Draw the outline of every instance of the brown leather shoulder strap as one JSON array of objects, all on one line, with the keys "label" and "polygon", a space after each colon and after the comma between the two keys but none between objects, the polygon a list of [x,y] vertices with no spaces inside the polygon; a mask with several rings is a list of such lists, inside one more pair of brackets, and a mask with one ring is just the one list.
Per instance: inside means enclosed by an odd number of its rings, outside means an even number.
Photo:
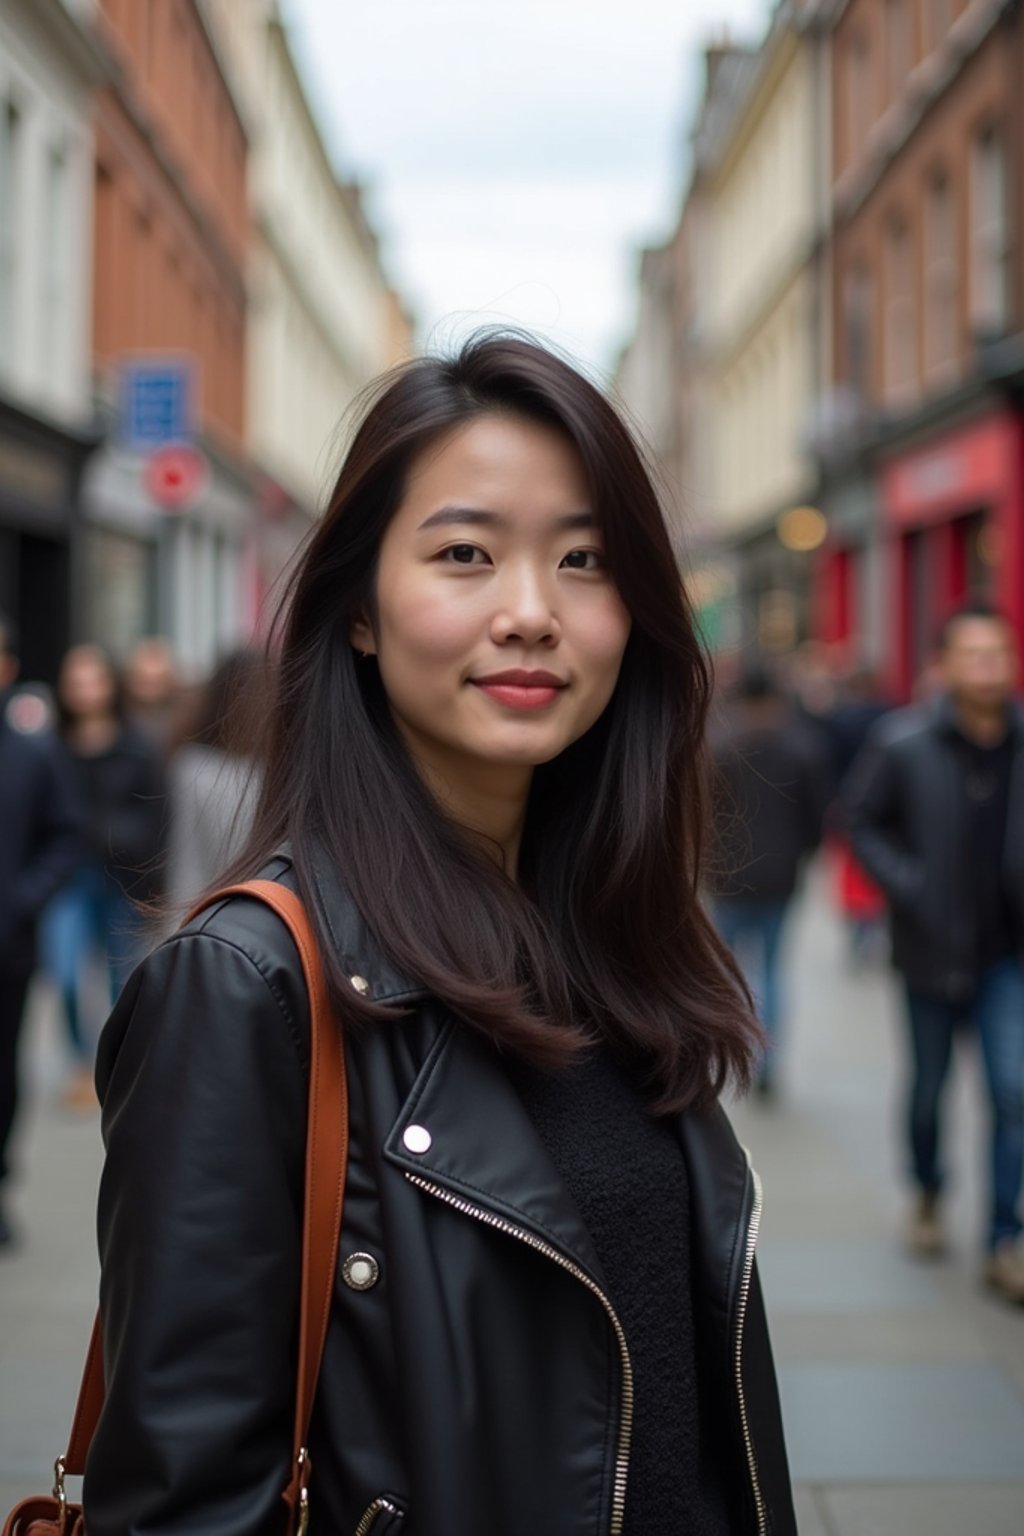
[{"label": "brown leather shoulder strap", "polygon": [[[310,1002],[310,1072],[305,1174],[305,1194],[299,1351],[293,1446],[293,1475],[283,1497],[293,1506],[299,1499],[309,1470],[304,1451],[327,1329],[341,1225],[348,1149],[348,1102],[342,1034],[329,1009],[326,985],[309,920],[298,897],[275,881],[255,880],[224,888],[212,894],[190,913],[187,921],[213,903],[232,895],[250,896],[268,904],[289,928],[299,953]],[[66,1471],[81,1474],[104,1400],[102,1349],[99,1317],[93,1331],[66,1458]]]}]

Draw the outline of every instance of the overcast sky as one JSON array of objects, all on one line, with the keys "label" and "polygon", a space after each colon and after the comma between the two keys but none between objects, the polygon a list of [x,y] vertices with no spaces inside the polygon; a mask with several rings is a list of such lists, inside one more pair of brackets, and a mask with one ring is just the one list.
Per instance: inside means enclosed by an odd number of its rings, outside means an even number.
[{"label": "overcast sky", "polygon": [[336,164],[369,183],[368,206],[383,239],[387,268],[417,314],[422,341],[448,342],[476,323],[511,321],[548,336],[592,366],[608,368],[630,328],[637,246],[666,235],[678,206],[688,126],[700,87],[700,45],[728,25],[736,39],[758,40],[770,11],[769,0],[361,0],[281,0],[296,56]]}]

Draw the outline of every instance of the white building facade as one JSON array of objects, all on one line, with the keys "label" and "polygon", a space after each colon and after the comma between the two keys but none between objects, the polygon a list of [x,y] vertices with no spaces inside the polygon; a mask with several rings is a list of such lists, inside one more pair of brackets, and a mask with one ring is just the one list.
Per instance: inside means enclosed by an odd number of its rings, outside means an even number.
[{"label": "white building facade", "polygon": [[282,509],[292,508],[294,531],[321,507],[340,453],[342,421],[360,389],[407,351],[409,332],[396,331],[397,302],[383,272],[377,243],[362,208],[358,187],[338,177],[315,122],[274,0],[207,0],[204,10],[250,134],[249,191],[252,237],[249,276],[247,438],[250,454],[269,479],[268,492],[281,528]]},{"label": "white building facade", "polygon": [[786,515],[813,500],[818,473],[808,440],[809,422],[826,373],[829,293],[825,265],[830,152],[821,137],[829,116],[823,94],[828,89],[827,34],[823,5],[782,0],[746,79],[744,96],[719,140],[706,180],[709,252],[704,299],[712,424],[711,493],[721,543],[734,553],[745,612],[742,639],[786,650],[805,632],[810,569],[805,555],[786,542]]},{"label": "white building facade", "polygon": [[92,99],[110,64],[92,29],[93,0],[8,0],[0,11],[0,606],[20,629],[23,674],[52,679],[59,656],[68,643],[76,595],[75,544],[82,468],[97,439],[91,404],[90,354],[92,185],[93,179]]}]

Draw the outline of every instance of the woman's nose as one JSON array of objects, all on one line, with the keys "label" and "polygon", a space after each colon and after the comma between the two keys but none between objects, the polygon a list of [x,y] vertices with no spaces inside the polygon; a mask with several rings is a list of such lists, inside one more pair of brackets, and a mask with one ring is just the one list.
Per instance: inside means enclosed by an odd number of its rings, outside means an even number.
[{"label": "woman's nose", "polygon": [[555,608],[555,596],[550,584],[541,573],[525,567],[507,571],[496,592],[498,603],[492,619],[491,632],[495,643],[504,644],[517,640],[525,644],[554,644],[560,636],[560,625]]}]

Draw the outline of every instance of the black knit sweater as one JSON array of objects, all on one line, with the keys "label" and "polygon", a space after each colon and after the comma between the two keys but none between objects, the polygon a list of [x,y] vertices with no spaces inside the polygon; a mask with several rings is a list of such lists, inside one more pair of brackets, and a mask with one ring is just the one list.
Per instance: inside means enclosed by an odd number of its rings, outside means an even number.
[{"label": "black knit sweater", "polygon": [[563,1072],[552,1073],[515,1061],[509,1073],[543,1142],[564,1179],[591,1236],[628,1343],[634,1376],[634,1421],[623,1536],[729,1536],[724,1494],[701,1417],[690,1277],[689,1193],[681,1147],[670,1122],[650,1115],[643,1092],[603,1047],[594,1047]]}]

